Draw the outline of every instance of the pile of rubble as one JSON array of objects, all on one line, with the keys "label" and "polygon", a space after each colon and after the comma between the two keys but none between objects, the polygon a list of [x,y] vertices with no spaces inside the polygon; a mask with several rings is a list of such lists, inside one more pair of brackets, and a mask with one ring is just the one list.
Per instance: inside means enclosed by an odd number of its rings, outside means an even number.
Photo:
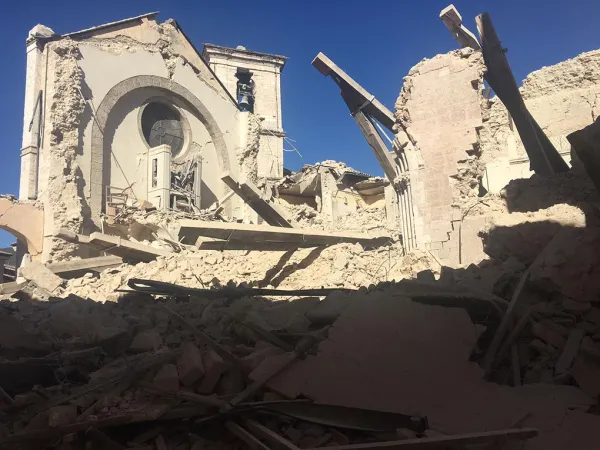
[{"label": "pile of rubble", "polygon": [[437,273],[439,266],[427,252],[415,252],[405,255],[400,243],[387,246],[366,250],[359,244],[345,244],[288,251],[255,251],[231,250],[223,252],[214,250],[188,250],[146,263],[128,264],[105,270],[98,276],[90,275],[66,281],[65,294],[73,294],[99,301],[116,298],[115,290],[124,289],[129,278],[148,278],[195,288],[224,286],[232,283],[236,284],[245,283],[251,286],[296,289],[308,287],[321,287],[356,288],[382,282],[415,277],[419,271],[431,270]]},{"label": "pile of rubble", "polygon": [[[28,299],[0,302],[0,443],[3,448],[45,448],[48,444],[68,448],[130,448],[165,449],[238,448],[241,442],[252,448],[326,448],[361,444],[363,449],[387,445],[466,445],[529,439],[526,449],[568,448],[554,445],[574,434],[582,442],[596,434],[600,420],[594,413],[597,401],[575,387],[587,388],[562,362],[560,375],[538,381],[525,373],[524,386],[508,387],[485,381],[484,361],[489,343],[503,317],[510,315],[509,301],[475,287],[472,279],[469,287],[443,276],[441,280],[388,282],[356,290],[319,289],[310,291],[268,290],[230,283],[223,288],[197,289],[151,281],[129,280],[127,293],[121,293],[117,302],[98,302],[71,294],[42,303]],[[562,353],[575,346],[552,336],[548,320],[556,323],[566,315],[550,315],[537,304],[532,310],[532,327],[538,338],[526,345],[531,358],[519,364],[531,366],[542,357]],[[517,324],[511,332],[521,347],[528,340],[529,332]],[[504,364],[501,357],[490,376],[499,382]],[[506,293],[519,273],[505,279]],[[595,355],[583,351],[582,360]],[[429,271],[422,271],[418,278],[425,279]],[[595,307],[584,314],[599,314]]]}]

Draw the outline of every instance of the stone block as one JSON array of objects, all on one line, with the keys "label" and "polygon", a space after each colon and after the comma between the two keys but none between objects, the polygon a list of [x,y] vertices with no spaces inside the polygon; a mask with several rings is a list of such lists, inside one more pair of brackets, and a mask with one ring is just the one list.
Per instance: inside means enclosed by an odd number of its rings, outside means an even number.
[{"label": "stone block", "polygon": [[576,314],[582,314],[591,310],[592,306],[590,302],[586,301],[579,301],[569,298],[564,298],[562,301],[562,306],[563,310]]},{"label": "stone block", "polygon": [[166,364],[158,371],[153,380],[152,383],[156,388],[169,393],[177,393],[179,389],[179,377],[177,367],[173,364]]},{"label": "stone block", "polygon": [[255,349],[251,354],[241,359],[241,364],[245,371],[249,373],[255,369],[262,361],[268,357],[276,355],[283,353],[283,350],[277,347],[268,344],[267,346]]},{"label": "stone block", "polygon": [[540,324],[542,323],[535,322],[532,327],[532,331],[533,335],[537,337],[541,340],[559,349],[562,349],[566,343],[566,339],[554,330],[547,326]]},{"label": "stone block", "polygon": [[62,283],[62,279],[56,275],[44,265],[36,261],[32,261],[20,269],[20,275],[35,284],[39,287],[51,293],[53,293],[59,288]]},{"label": "stone block", "polygon": [[238,393],[242,391],[245,386],[243,373],[238,369],[233,368],[222,375],[218,384],[218,391],[220,395],[230,395]]},{"label": "stone block", "polygon": [[182,352],[177,362],[177,367],[180,381],[183,386],[191,386],[199,380],[204,374],[204,368],[202,354],[196,345],[190,342],[186,342],[182,347]]},{"label": "stone block", "polygon": [[55,406],[49,410],[48,421],[48,425],[51,427],[56,427],[68,425],[74,423],[77,417],[77,405],[62,405],[60,406]]},{"label": "stone block", "polygon": [[213,350],[209,350],[203,355],[204,376],[197,390],[200,394],[209,394],[213,393],[218,382],[221,376],[230,366]]},{"label": "stone block", "polygon": [[318,303],[310,310],[306,313],[306,317],[314,324],[331,324],[336,320],[345,308],[349,305],[350,299],[347,293],[340,291],[335,291],[328,295],[325,299]]},{"label": "stone block", "polygon": [[152,351],[157,349],[163,344],[163,340],[159,333],[155,331],[147,331],[139,333],[135,336],[129,350],[136,352],[143,352]]}]

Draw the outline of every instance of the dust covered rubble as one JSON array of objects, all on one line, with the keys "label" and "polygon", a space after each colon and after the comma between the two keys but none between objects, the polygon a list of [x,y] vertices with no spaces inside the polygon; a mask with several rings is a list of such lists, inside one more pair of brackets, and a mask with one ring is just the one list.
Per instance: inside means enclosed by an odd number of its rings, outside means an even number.
[{"label": "dust covered rubble", "polygon": [[127,280],[131,278],[149,279],[197,288],[222,286],[231,282],[237,284],[246,283],[251,286],[291,289],[328,287],[353,288],[389,281],[415,277],[419,271],[431,270],[437,273],[439,266],[428,253],[417,251],[404,255],[401,245],[396,243],[391,245],[374,249],[365,249],[359,244],[339,244],[324,248],[310,248],[291,251],[245,251],[229,250],[224,252],[209,250],[196,251],[188,250],[166,257],[160,257],[155,261],[133,265],[124,264],[117,268],[105,270],[97,279],[91,274],[67,281],[65,292],[100,301],[113,300],[118,297],[114,290],[126,288]]},{"label": "dust covered rubble", "polygon": [[[315,344],[326,337],[325,329],[341,315],[351,299],[346,292],[336,291],[323,302],[314,297],[274,302],[261,297],[221,298],[217,299],[199,296],[155,299],[146,294],[132,293],[122,296],[118,302],[98,302],[73,295],[44,302],[0,301],[0,383],[3,387],[0,397],[0,445],[4,448],[13,448],[8,444],[34,440],[46,443],[94,440],[94,433],[76,432],[95,428],[110,436],[113,441],[151,445],[164,440],[173,448],[185,443],[185,449],[202,443],[201,448],[239,448],[234,436],[224,432],[209,436],[198,424],[184,420],[173,426],[169,419],[201,418],[215,413],[272,365],[274,359],[293,356],[282,347],[298,348],[302,339],[308,337]],[[386,439],[416,438],[416,431],[406,430],[399,436],[394,429],[385,437],[367,432],[349,432],[301,420],[256,418],[273,431],[280,433],[302,448]],[[246,396],[245,401],[294,399],[264,385],[260,390]],[[391,282],[359,291],[358,295],[367,297],[375,292],[395,288]],[[215,341],[208,346],[198,329]],[[111,429],[114,425],[133,426],[127,433],[123,428]],[[266,341],[279,338],[279,347]],[[266,338],[257,329],[272,336]]]},{"label": "dust covered rubble", "polygon": [[[292,348],[305,336],[320,335],[321,346],[311,349],[307,358],[296,362],[245,400],[250,401],[293,399],[305,395],[318,402],[326,391],[332,397],[347,385],[355,387],[342,405],[432,418],[432,430],[401,430],[386,434],[358,433],[321,424],[317,429],[310,421],[258,415],[255,420],[303,448],[350,443],[395,440],[506,428],[517,420],[540,429],[541,437],[528,442],[526,449],[568,448],[541,445],[574,427],[578,430],[568,440],[581,439],[582,423],[597,423],[600,419],[592,413],[594,400],[573,386],[554,386],[536,383],[516,389],[485,382],[475,363],[481,355],[492,308],[451,307],[436,304],[431,293],[436,284],[381,283],[354,293],[334,292],[321,301],[316,297],[274,302],[260,297],[210,299],[201,296],[155,299],[146,294],[134,293],[122,296],[118,302],[97,302],[72,295],[47,302],[0,301],[0,367],[11,367],[11,372],[0,370],[0,381],[5,393],[0,400],[3,426],[0,441],[33,433],[47,437],[45,442],[85,441],[93,438],[93,433],[73,432],[72,426],[99,429],[116,442],[155,445],[164,441],[173,448],[240,448],[233,433],[223,432],[212,435],[193,421],[180,420],[175,427],[168,419],[202,418],[219,411],[224,401],[239,393],[269,367],[291,354],[255,331],[260,329]],[[205,333],[241,364],[233,364],[199,338],[196,329]],[[338,388],[332,387],[326,375],[334,366],[348,373]],[[358,373],[381,380],[395,379],[395,383],[368,383],[357,387]],[[390,390],[411,390],[410,396],[369,395]],[[453,390],[446,387],[457,374],[465,375]],[[462,396],[468,396],[468,409],[454,402]],[[376,343],[378,350],[365,352],[364,343]],[[437,349],[413,359],[406,355]],[[297,390],[297,381],[308,376],[308,381]],[[475,422],[457,419],[478,414]],[[405,338],[411,334],[421,336],[413,341]],[[409,383],[399,381],[419,375]],[[347,366],[346,359],[359,358]],[[588,433],[595,433],[598,427],[590,427]],[[305,367],[315,367],[312,375]],[[110,428],[118,423],[126,428]]]}]

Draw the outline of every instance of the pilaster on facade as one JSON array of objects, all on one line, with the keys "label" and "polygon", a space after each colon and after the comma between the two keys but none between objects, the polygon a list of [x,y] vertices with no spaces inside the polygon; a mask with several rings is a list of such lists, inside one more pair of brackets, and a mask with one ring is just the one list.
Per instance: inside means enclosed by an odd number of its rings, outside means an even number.
[{"label": "pilaster on facade", "polygon": [[42,69],[44,58],[43,47],[45,40],[55,34],[51,29],[42,25],[36,25],[29,33],[26,43],[26,73],[21,156],[21,174],[19,192],[19,198],[24,200],[37,198],[37,172],[40,138],[40,130],[44,106],[43,101],[43,92],[45,81],[45,75]]}]

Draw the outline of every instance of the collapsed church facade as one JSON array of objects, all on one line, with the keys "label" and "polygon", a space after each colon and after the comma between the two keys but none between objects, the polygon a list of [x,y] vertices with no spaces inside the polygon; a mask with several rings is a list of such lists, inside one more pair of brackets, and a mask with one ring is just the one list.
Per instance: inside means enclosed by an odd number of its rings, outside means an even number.
[{"label": "collapsed church facade", "polygon": [[[313,242],[369,242],[380,237],[407,250],[421,249],[443,265],[462,265],[485,260],[485,232],[513,211],[502,199],[511,180],[530,177],[529,160],[509,112],[497,98],[491,98],[483,82],[487,71],[481,50],[468,47],[421,61],[409,71],[392,113],[322,53],[312,63],[323,75],[331,75],[341,87],[343,97],[382,166],[385,177],[373,177],[331,160],[306,166],[296,174],[284,170],[284,139],[280,81],[287,57],[209,44],[199,51],[173,19],[159,24],[154,13],[59,36],[41,24],[32,29],[27,40],[27,68],[19,201],[0,199],[5,212],[21,208],[22,214],[2,214],[0,225],[19,237],[21,252],[43,262],[98,256],[125,240],[162,250],[179,250],[173,241],[200,244],[174,230],[165,243],[155,232],[183,218],[286,228],[310,229],[332,234],[329,238],[301,238],[304,247]],[[600,53],[596,51],[533,73],[524,81],[521,95],[567,163],[571,157],[565,135],[589,125],[600,109],[596,99],[600,89]],[[156,211],[157,223],[143,233],[133,227],[132,211]],[[277,238],[264,238],[260,245],[282,239],[294,242],[300,231]],[[103,245],[87,245],[94,232]],[[576,223],[584,214],[570,216]]]},{"label": "collapsed church facade", "polygon": [[[600,50],[591,51],[530,74],[519,88],[511,72],[487,14],[476,17],[480,41],[465,26],[452,4],[439,16],[458,43],[456,50],[420,61],[405,75],[394,109],[389,109],[323,53],[316,56],[313,67],[335,84],[385,176],[377,178],[330,159],[291,171],[284,169],[284,134],[280,82],[286,57],[208,44],[198,51],[174,20],[158,23],[153,13],[61,36],[38,24],[27,39],[27,73],[19,199],[0,195],[0,227],[18,237],[16,281],[0,283],[0,447],[125,448],[222,449],[282,447],[289,449],[453,448],[596,449],[600,440],[600,124]],[[13,255],[0,250],[0,264]]]}]

